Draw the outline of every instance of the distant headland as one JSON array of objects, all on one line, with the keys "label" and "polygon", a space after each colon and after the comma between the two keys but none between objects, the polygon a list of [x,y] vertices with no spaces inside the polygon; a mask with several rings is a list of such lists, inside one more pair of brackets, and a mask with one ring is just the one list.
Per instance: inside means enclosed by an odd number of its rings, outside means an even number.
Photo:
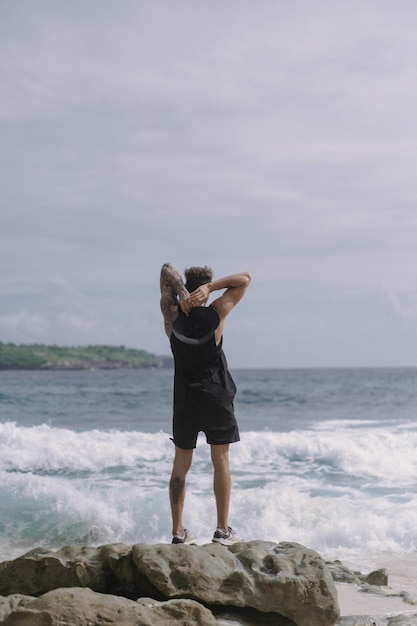
[{"label": "distant headland", "polygon": [[122,369],[155,368],[172,367],[172,356],[158,356],[141,349],[127,348],[123,346],[91,345],[83,347],[66,347],[54,345],[34,344],[26,345],[0,342],[0,370],[15,370],[19,369],[36,370],[67,370],[100,369]]}]

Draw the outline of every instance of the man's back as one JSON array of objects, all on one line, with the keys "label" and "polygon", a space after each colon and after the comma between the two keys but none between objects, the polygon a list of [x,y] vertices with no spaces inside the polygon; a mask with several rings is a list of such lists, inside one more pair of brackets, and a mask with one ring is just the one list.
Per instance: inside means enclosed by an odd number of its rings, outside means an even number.
[{"label": "man's back", "polygon": [[171,347],[175,361],[175,376],[174,380],[175,400],[174,410],[195,410],[195,404],[204,412],[229,405],[233,400],[236,392],[236,388],[227,366],[227,362],[222,347],[222,340],[217,346],[215,338],[215,330],[219,322],[219,317],[212,307],[201,307],[198,313],[199,324],[194,323],[192,312],[187,316],[181,312],[174,325],[173,332],[171,336]]}]

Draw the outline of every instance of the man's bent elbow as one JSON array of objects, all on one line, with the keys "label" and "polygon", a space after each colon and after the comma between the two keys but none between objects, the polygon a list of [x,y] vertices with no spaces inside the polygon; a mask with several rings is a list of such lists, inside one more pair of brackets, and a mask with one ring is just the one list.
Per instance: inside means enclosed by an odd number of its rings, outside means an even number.
[{"label": "man's bent elbow", "polygon": [[167,262],[166,262],[162,265],[161,270],[161,275],[164,275],[168,273],[172,266],[171,263]]}]

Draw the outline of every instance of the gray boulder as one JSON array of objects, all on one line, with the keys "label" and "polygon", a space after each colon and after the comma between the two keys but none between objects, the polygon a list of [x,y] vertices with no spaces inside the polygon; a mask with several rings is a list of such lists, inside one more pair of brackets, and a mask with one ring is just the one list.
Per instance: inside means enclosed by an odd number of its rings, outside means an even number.
[{"label": "gray boulder", "polygon": [[387,569],[383,568],[371,572],[363,578],[362,582],[370,585],[379,586],[388,586],[388,574]]},{"label": "gray boulder", "polygon": [[125,598],[97,593],[87,588],[69,588],[53,590],[38,598],[22,597],[17,598],[11,595],[13,607],[5,618],[0,622],[1,626],[61,626],[65,625],[78,626],[97,625],[102,624],[118,626],[171,626],[176,623],[185,626],[217,626],[217,621],[209,610],[192,600],[173,600],[162,603],[149,599],[142,599],[137,602]]},{"label": "gray boulder", "polygon": [[333,561],[326,561],[326,565],[329,570],[330,571],[335,582],[343,583],[360,584],[363,577],[360,572],[353,571],[346,566],[339,560]]},{"label": "gray boulder", "polygon": [[331,574],[318,554],[297,543],[240,542],[228,548],[212,543],[202,546],[160,544],[154,545],[138,544],[131,547],[121,544],[91,548],[80,548],[69,546],[55,553],[42,550],[33,550],[20,558],[0,564],[0,594],[4,596],[15,594],[40,596],[58,588],[90,588],[93,592],[109,594],[131,600],[147,597],[159,602],[177,599],[194,600],[217,614],[225,610],[238,613],[247,612],[255,622],[294,624],[298,626],[334,626],[340,617],[335,585]]},{"label": "gray boulder", "polygon": [[107,592],[106,576],[104,570],[104,564],[100,555],[101,548],[68,546],[57,552],[51,552],[41,548],[32,550],[24,555],[13,560],[0,563],[0,594],[4,596],[19,593],[31,596],[37,596],[60,587],[90,587],[96,591]]},{"label": "gray boulder", "polygon": [[338,621],[339,613],[336,589],[331,575],[320,556],[315,552],[295,543],[283,543],[277,544],[260,541],[234,544],[227,550],[219,544],[210,544],[197,548],[193,546],[170,546],[161,544],[154,546],[139,544],[133,547],[133,559],[137,569],[166,597],[192,597],[209,606],[227,605],[237,607],[250,607],[264,613],[276,613],[289,619],[299,626],[332,626]]}]

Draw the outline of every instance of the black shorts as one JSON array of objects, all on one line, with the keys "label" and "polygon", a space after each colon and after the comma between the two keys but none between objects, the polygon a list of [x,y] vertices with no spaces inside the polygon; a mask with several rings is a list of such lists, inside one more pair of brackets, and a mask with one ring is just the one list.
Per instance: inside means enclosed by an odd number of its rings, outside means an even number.
[{"label": "black shorts", "polygon": [[215,411],[202,413],[197,406],[195,412],[174,412],[173,423],[173,440],[175,445],[182,449],[195,449],[199,432],[204,432],[208,444],[215,445],[219,445],[237,442],[240,440],[238,425],[234,414],[233,403],[222,407],[217,407]]}]

